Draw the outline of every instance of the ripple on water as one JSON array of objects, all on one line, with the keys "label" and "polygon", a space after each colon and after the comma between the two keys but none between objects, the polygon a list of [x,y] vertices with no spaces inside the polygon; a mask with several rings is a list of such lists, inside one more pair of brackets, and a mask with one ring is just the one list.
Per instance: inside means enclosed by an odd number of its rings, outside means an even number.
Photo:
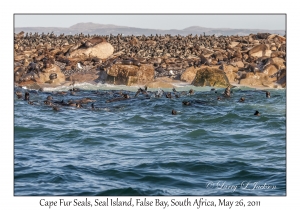
[{"label": "ripple on water", "polygon": [[[43,101],[53,91],[68,90],[69,87],[45,89],[49,93],[43,92],[32,96],[37,105],[31,106],[25,101],[14,98],[14,195],[38,195],[42,196],[57,195],[101,196],[138,195],[229,195],[257,195],[261,196],[272,195],[286,195],[286,97],[285,90],[270,90],[272,98],[266,99],[264,92],[247,88],[233,89],[232,97],[221,101],[215,100],[225,90],[219,87],[217,95],[207,87],[203,88],[190,86],[176,87],[177,92],[193,88],[197,91],[194,95],[168,99],[164,97],[146,99],[141,95],[134,99],[136,87],[82,84],[75,86],[84,89],[75,96],[68,95],[64,96],[53,95],[54,100],[61,101],[76,100],[86,97],[90,97],[95,100],[96,110],[92,111],[90,103],[84,104],[82,109],[63,107],[56,113],[51,107],[43,105]],[[229,184],[239,184],[245,181],[264,183],[277,186],[275,190],[265,190],[247,191],[239,189],[233,191],[206,188],[208,182],[216,183],[224,181]],[[127,91],[132,99],[125,101],[106,103],[106,100],[113,98],[110,89]],[[192,101],[190,106],[183,106],[182,100]],[[245,103],[237,103],[240,97],[246,97]],[[262,116],[254,116],[255,109],[260,112]],[[171,115],[172,108],[177,111],[178,115]],[[96,94],[89,90],[99,90],[100,94]]]}]

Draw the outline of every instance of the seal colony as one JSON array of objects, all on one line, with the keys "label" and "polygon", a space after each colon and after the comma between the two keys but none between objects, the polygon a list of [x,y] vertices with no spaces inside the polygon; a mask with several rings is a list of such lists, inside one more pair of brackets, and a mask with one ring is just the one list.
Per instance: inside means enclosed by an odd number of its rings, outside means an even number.
[{"label": "seal colony", "polygon": [[[56,35],[52,32],[47,34],[29,33],[20,32],[14,35],[14,82],[21,86],[36,84],[40,87],[51,85],[62,85],[69,81],[83,82],[90,81],[130,85],[146,85],[151,86],[151,82],[156,81],[160,78],[169,78],[173,80],[183,81],[194,85],[207,86],[215,86],[220,85],[226,88],[229,84],[238,84],[246,86],[259,86],[273,88],[286,86],[286,37],[277,35],[265,33],[251,34],[247,36],[218,36],[192,35],[184,36],[178,35],[174,36],[167,34],[163,35],[139,36],[105,35],[107,36],[77,34],[73,35]],[[227,82],[219,83],[220,77],[215,75],[221,73]],[[160,83],[152,84],[152,87],[158,86],[162,87]]]},{"label": "seal colony", "polygon": [[[15,87],[15,92],[16,100],[25,100],[29,105],[38,106],[44,106],[52,108],[53,111],[61,111],[67,109],[80,109],[94,111],[114,111],[114,108],[119,106],[125,103],[131,106],[142,100],[149,103],[155,103],[155,100],[169,100],[183,105],[181,107],[190,106],[195,106],[199,105],[204,106],[215,106],[216,104],[226,100],[233,103],[238,102],[248,103],[245,100],[246,97],[251,98],[253,94],[257,94],[261,95],[262,99],[267,100],[271,97],[269,91],[255,90],[246,90],[236,89],[232,92],[228,86],[226,89],[219,89],[219,91],[202,91],[198,92],[192,89],[188,91],[177,91],[174,87],[171,92],[166,92],[159,88],[157,91],[150,91],[146,85],[144,88],[138,88],[137,92],[127,91],[126,90],[92,91],[81,90],[78,88],[71,88],[68,92],[62,91],[48,92],[41,90],[27,90],[20,87]],[[210,95],[209,99],[202,100],[196,99],[191,99],[195,96],[201,97],[201,94]],[[182,112],[174,109],[170,110],[171,115],[177,115]],[[235,92],[244,95],[238,101],[239,95],[235,96]],[[256,110],[254,115],[260,116],[260,113]],[[111,105],[103,105],[111,103],[117,104],[117,106]],[[88,94],[91,97],[84,97]],[[74,90],[76,90],[76,94],[74,94]],[[268,97],[263,96],[268,94]]]}]

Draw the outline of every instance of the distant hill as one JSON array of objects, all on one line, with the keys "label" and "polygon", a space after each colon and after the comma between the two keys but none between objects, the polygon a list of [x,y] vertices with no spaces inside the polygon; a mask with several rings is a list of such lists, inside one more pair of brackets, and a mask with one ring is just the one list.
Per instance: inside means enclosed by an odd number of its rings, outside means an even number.
[{"label": "distant hill", "polygon": [[58,27],[16,27],[14,32],[17,33],[24,31],[25,33],[29,32],[36,33],[34,32],[43,33],[49,33],[53,32],[58,35],[63,33],[66,35],[72,35],[80,33],[87,34],[109,35],[110,34],[116,35],[121,33],[125,35],[151,35],[160,34],[162,35],[167,34],[178,35],[176,34],[185,35],[190,35],[188,34],[199,35],[204,33],[207,35],[211,35],[215,34],[216,36],[225,35],[239,35],[241,36],[250,34],[263,33],[269,33],[274,34],[285,35],[285,30],[274,30],[252,29],[242,29],[220,28],[208,28],[197,26],[193,26],[186,28],[182,30],[174,29],[167,30],[138,28],[132,27],[120,26],[109,24],[98,24],[89,22],[87,23],[78,23],[68,28]]}]

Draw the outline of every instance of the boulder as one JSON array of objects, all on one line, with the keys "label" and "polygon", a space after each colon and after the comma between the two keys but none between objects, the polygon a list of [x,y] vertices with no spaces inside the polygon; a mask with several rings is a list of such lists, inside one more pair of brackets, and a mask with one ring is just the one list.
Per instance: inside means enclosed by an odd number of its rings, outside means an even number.
[{"label": "boulder", "polygon": [[134,85],[144,85],[151,81],[153,81],[154,77],[154,69],[152,65],[144,64],[140,66],[132,65],[126,65],[116,64],[111,67],[111,68],[107,69],[107,78],[106,82],[111,83],[117,85],[125,85],[129,86]]},{"label": "boulder", "polygon": [[241,61],[236,61],[235,63],[237,67],[242,68],[244,68],[244,63]]},{"label": "boulder", "polygon": [[240,68],[230,65],[223,65],[223,69],[229,81],[230,82],[234,82],[236,79],[237,73],[239,69]]},{"label": "boulder", "polygon": [[283,69],[283,71],[282,69],[278,78],[277,83],[281,85],[282,88],[285,88],[286,86],[286,69]]},{"label": "boulder", "polygon": [[262,81],[257,79],[251,78],[244,78],[246,79],[241,79],[239,83],[240,85],[247,86],[260,86],[262,85]]},{"label": "boulder", "polygon": [[99,74],[98,76],[95,72],[92,72],[88,73],[76,73],[71,75],[67,80],[72,81],[76,81],[74,82],[81,83],[95,81],[97,78],[98,80]]},{"label": "boulder", "polygon": [[168,77],[160,77],[158,78],[157,78],[152,82],[147,83],[146,86],[150,88],[173,88],[174,86],[174,84],[178,83],[178,80],[174,80]]},{"label": "boulder", "polygon": [[278,69],[285,69],[286,65],[285,67],[285,63],[286,61],[285,60],[279,57],[274,57],[270,59],[270,63],[274,64]]},{"label": "boulder", "polygon": [[191,84],[194,80],[197,72],[200,68],[198,68],[190,67],[186,69],[181,76],[180,80],[184,82],[187,82]]},{"label": "boulder", "polygon": [[272,52],[272,51],[268,49],[267,45],[263,44],[260,44],[253,47],[253,48],[249,50],[248,54],[250,55],[248,56],[259,57],[266,56],[270,57],[270,56]]},{"label": "boulder", "polygon": [[216,67],[203,67],[205,68],[201,68],[197,71],[196,76],[193,82],[192,81],[192,85],[199,86],[211,86],[222,87],[226,87],[231,84],[229,82],[229,81],[224,71],[221,70]]},{"label": "boulder", "polygon": [[239,82],[240,85],[249,86],[262,86],[267,87],[274,88],[274,82],[276,79],[275,77],[275,80],[269,77],[268,74],[257,72],[259,73],[247,72],[245,75],[245,77],[242,77]]},{"label": "boulder", "polygon": [[232,48],[238,45],[240,42],[231,42],[230,47]]},{"label": "boulder", "polygon": [[110,43],[106,42],[102,42],[92,47],[86,48],[81,48],[74,51],[70,54],[70,58],[81,57],[81,56],[92,57],[97,57],[101,59],[106,59],[113,54],[114,50],[113,46]]},{"label": "boulder", "polygon": [[[39,84],[47,83],[55,85],[59,85],[65,82],[65,76],[61,71],[59,67],[57,65],[53,64],[52,66],[48,68],[43,70],[43,71],[39,73],[39,78],[36,78],[36,82]],[[56,73],[57,74],[57,78],[53,80],[50,80],[50,76],[52,73]]]},{"label": "boulder", "polygon": [[35,82],[31,80],[32,81],[23,82],[19,83],[18,86],[27,87],[29,89],[39,90],[40,89],[43,87],[44,87],[44,85],[42,86],[39,85]]},{"label": "boulder", "polygon": [[[278,71],[277,67],[274,65],[267,65],[269,66],[265,67],[263,73],[268,76],[270,81],[275,81],[277,80],[277,76],[275,75]],[[270,77],[271,76],[273,77]]]},{"label": "boulder", "polygon": [[145,85],[149,88],[170,88],[174,87],[171,83],[159,81],[154,81],[156,82],[150,82]]}]

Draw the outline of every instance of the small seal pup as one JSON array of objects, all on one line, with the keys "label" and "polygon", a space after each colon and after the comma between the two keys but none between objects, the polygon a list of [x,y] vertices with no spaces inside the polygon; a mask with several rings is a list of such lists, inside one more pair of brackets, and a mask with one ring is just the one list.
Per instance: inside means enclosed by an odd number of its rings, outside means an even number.
[{"label": "small seal pup", "polygon": [[254,114],[254,115],[259,116],[260,116],[260,115],[259,111],[256,110]]}]

